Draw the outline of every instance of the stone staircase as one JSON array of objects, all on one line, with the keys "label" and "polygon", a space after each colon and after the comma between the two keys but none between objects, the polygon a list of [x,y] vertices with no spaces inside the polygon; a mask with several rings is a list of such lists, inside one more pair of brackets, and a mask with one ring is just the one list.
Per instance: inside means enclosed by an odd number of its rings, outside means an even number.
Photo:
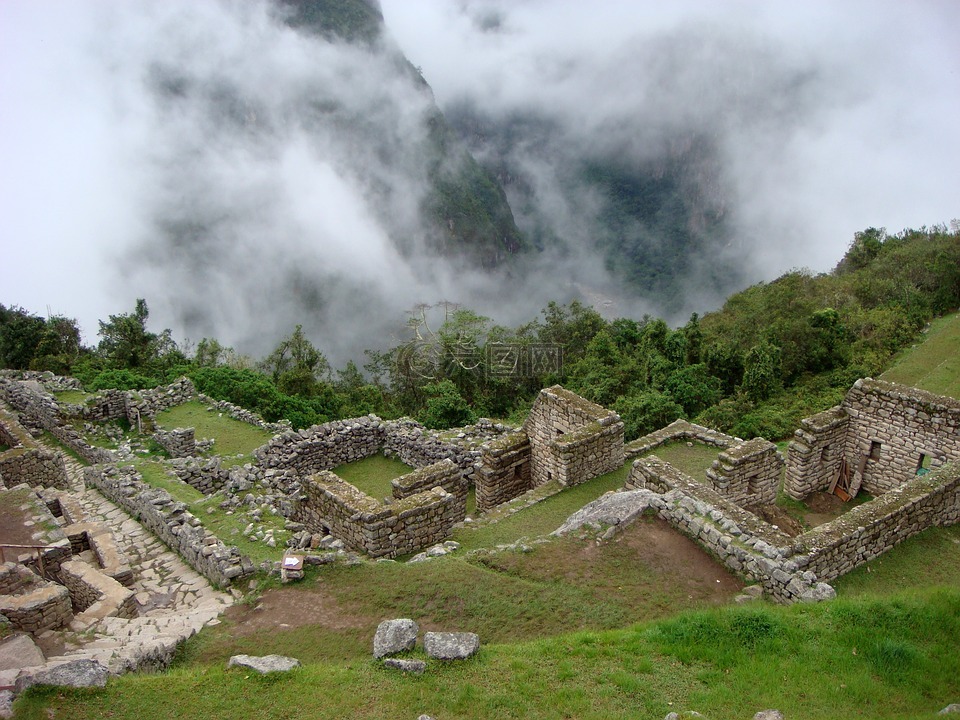
[{"label": "stone staircase", "polygon": [[69,480],[69,492],[82,509],[88,521],[103,523],[112,531],[118,547],[125,555],[133,571],[133,585],[139,616],[132,619],[113,617],[97,619],[90,623],[75,620],[67,630],[47,631],[40,639],[45,644],[63,646],[63,654],[47,657],[47,666],[83,659],[95,659],[114,673],[140,669],[158,669],[166,666],[181,643],[205,626],[219,623],[218,616],[235,601],[230,594],[219,591],[133,518],[94,489],[84,487],[83,464],[58,448],[50,448],[62,452]]}]

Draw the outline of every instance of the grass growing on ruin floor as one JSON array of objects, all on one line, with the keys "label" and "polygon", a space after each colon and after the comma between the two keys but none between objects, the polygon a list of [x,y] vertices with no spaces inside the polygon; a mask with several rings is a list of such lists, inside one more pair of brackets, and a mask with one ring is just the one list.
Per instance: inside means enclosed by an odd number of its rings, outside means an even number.
[{"label": "grass growing on ruin floor", "polygon": [[921,344],[905,351],[892,367],[881,375],[882,379],[920,388],[938,394],[960,398],[960,312],[935,320],[925,335]]},{"label": "grass growing on ruin floor", "polygon": [[884,603],[868,599],[842,600],[814,605],[732,607],[684,613],[667,620],[604,632],[577,632],[532,642],[484,645],[475,659],[447,664],[430,661],[426,675],[412,678],[380,666],[368,657],[344,663],[309,663],[290,674],[263,676],[239,669],[227,671],[223,661],[201,666],[187,662],[164,674],[132,674],[111,678],[105,690],[31,690],[17,701],[17,717],[32,720],[203,718],[207,720],[247,717],[269,720],[309,718],[412,718],[424,713],[441,718],[660,718],[672,711],[696,710],[715,720],[752,717],[759,709],[778,708],[789,718],[812,720],[843,718],[936,718],[936,712],[960,694],[960,655],[954,646],[960,634],[960,591],[948,590],[923,594],[901,594]]},{"label": "grass growing on ruin floor", "polygon": [[277,547],[271,547],[258,540],[246,537],[242,532],[252,520],[247,513],[250,508],[243,506],[229,514],[218,505],[224,500],[222,495],[205,496],[199,491],[168,473],[168,468],[161,463],[147,460],[138,460],[134,464],[144,481],[153,487],[164,489],[175,499],[186,504],[190,512],[199,518],[204,528],[215,535],[227,545],[236,545],[241,553],[248,556],[255,562],[266,560],[279,560],[291,533],[284,529],[285,519],[265,510],[262,515],[262,522],[255,527],[265,530],[273,529]]},{"label": "grass growing on ruin floor", "polygon": [[697,481],[704,482],[706,472],[717,458],[721,450],[717,447],[703,443],[694,443],[689,447],[686,442],[673,442],[662,446],[652,451],[646,455],[655,455],[662,460],[669,463],[679,470]]},{"label": "grass growing on ruin floor", "polygon": [[414,468],[397,459],[377,454],[369,457],[333,468],[333,472],[343,480],[378,501],[392,496],[392,480],[413,471]]},{"label": "grass growing on ruin floor", "polygon": [[74,390],[67,390],[54,393],[54,395],[58,402],[70,404],[84,404],[91,394],[86,392]]},{"label": "grass growing on ruin floor", "polygon": [[493,523],[472,527],[468,524],[454,532],[453,539],[461,544],[464,549],[489,548],[502,544],[511,544],[522,538],[532,538],[547,535],[558,528],[567,518],[586,504],[598,498],[606,492],[622,488],[633,461],[624,464],[621,468],[578,485],[566,488],[528,508],[511,515],[505,516]]},{"label": "grass growing on ruin floor", "polygon": [[216,439],[212,452],[221,456],[224,467],[253,461],[252,452],[270,440],[274,436],[270,432],[232,418],[226,414],[216,410],[208,410],[208,405],[197,401],[192,401],[157,414],[156,420],[159,425],[167,429],[193,427],[196,439],[211,438]]}]

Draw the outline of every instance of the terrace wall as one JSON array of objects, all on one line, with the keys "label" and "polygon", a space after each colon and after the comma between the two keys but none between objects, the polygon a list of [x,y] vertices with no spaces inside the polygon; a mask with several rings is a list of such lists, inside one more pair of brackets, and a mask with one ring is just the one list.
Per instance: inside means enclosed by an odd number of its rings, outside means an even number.
[{"label": "terrace wall", "polygon": [[440,486],[408,496],[389,505],[384,505],[364,494],[329,471],[321,471],[303,480],[303,496],[294,517],[314,533],[329,532],[340,539],[350,548],[373,557],[394,557],[414,552],[449,538],[458,517],[458,504],[456,498]]},{"label": "terrace wall", "polygon": [[234,546],[227,546],[217,537],[203,528],[200,520],[187,511],[184,504],[176,501],[164,490],[152,488],[142,481],[134,469],[110,466],[84,468],[85,482],[101,491],[106,497],[136,518],[201,574],[217,586],[225,586],[251,575],[255,570],[253,563]]},{"label": "terrace wall", "polygon": [[942,467],[927,475],[914,478],[901,487],[854,509],[831,522],[792,539],[743,508],[654,456],[634,461],[625,489],[646,488],[660,494],[653,505],[658,513],[681,532],[695,540],[732,570],[761,583],[768,594],[779,602],[810,601],[830,597],[833,593],[825,583],[880,555],[904,540],[933,525],[951,525],[960,521],[960,463]]}]

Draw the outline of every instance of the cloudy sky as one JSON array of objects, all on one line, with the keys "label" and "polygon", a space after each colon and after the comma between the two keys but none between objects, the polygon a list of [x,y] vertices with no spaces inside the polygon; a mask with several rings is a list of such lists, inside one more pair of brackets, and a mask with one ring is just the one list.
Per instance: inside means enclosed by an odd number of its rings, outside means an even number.
[{"label": "cloudy sky", "polygon": [[[388,239],[398,226],[413,234],[423,169],[402,151],[423,141],[416,128],[428,101],[391,77],[383,59],[303,38],[279,26],[259,2],[114,0],[2,0],[0,12],[0,303],[78,317],[88,342],[96,342],[96,319],[132,310],[136,296],[148,298],[154,330],[169,326],[177,338],[213,335],[248,352],[262,353],[302,322],[331,359],[341,360],[383,333],[385,325],[418,302],[463,301],[507,323],[533,317],[549,296],[542,276],[528,294],[529,307],[497,307],[498,292],[481,277],[401,258]],[[750,251],[750,279],[771,279],[794,266],[826,271],[837,262],[856,230],[881,225],[892,231],[960,218],[960,51],[960,4],[953,2],[670,2],[549,0],[381,0],[389,34],[431,85],[440,108],[471,100],[493,116],[532,109],[562,126],[573,143],[602,143],[605,137],[633,138],[637,154],[677,125],[713,134],[722,152],[739,242]],[[396,133],[385,168],[303,122],[302,103],[319,97],[379,119]],[[234,102],[233,119],[220,111]]]}]

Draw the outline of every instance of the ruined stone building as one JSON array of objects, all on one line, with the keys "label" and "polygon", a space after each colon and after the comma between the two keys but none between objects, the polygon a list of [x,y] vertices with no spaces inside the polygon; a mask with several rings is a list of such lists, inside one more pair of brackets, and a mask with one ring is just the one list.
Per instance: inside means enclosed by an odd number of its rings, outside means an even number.
[{"label": "ruined stone building", "polygon": [[960,461],[960,400],[897,384],[868,378],[856,382],[840,405],[804,420],[791,441],[784,490],[788,495],[799,500],[814,492],[829,489],[842,472],[849,473],[851,489],[854,493],[861,488],[875,496],[901,486],[915,476],[938,468],[950,461]]}]

